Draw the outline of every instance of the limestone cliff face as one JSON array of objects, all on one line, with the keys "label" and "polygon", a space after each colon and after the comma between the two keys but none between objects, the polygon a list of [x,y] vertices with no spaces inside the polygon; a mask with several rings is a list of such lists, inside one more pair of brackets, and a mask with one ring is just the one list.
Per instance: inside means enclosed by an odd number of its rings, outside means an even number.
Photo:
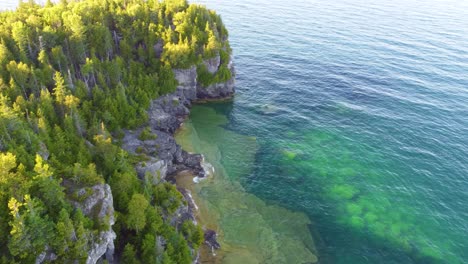
[{"label": "limestone cliff face", "polygon": [[[214,99],[223,99],[232,97],[234,93],[234,68],[232,61],[227,65],[231,72],[232,78],[226,82],[214,84],[204,88],[197,80],[197,70],[195,66],[187,69],[175,69],[174,74],[178,84],[175,92],[159,97],[152,102],[148,111],[150,132],[157,137],[143,140],[139,137],[143,128],[132,131],[125,131],[122,147],[132,154],[145,154],[147,159],[135,166],[140,179],[149,178],[155,184],[164,181],[172,181],[170,177],[179,172],[187,170],[201,178],[212,173],[212,165],[205,163],[203,155],[190,153],[183,150],[175,141],[173,134],[181,125],[189,113],[191,105],[199,100]],[[195,217],[197,207],[188,190],[180,188],[178,189],[182,194],[188,205],[181,205],[170,219],[171,225],[178,226],[187,220],[191,220],[196,224]],[[221,61],[219,55],[203,62],[210,73],[215,74],[219,69]],[[215,241],[216,236],[211,234],[210,239]],[[158,240],[162,247],[165,242]],[[198,263],[198,256],[193,262]]]},{"label": "limestone cliff face", "polygon": [[[203,164],[203,156],[198,154],[190,154],[183,150],[176,143],[172,135],[177,130],[188,115],[190,106],[198,100],[211,99],[221,99],[231,97],[234,93],[234,67],[231,61],[228,66],[232,73],[232,79],[224,83],[214,84],[208,87],[203,87],[197,80],[197,71],[195,65],[187,69],[175,69],[174,74],[178,84],[175,92],[159,97],[152,102],[148,112],[149,120],[149,124],[151,131],[156,137],[155,139],[145,140],[138,139],[142,129],[138,129],[134,131],[126,131],[123,141],[123,148],[131,153],[144,153],[148,157],[147,161],[139,163],[136,167],[139,177],[143,179],[144,177],[149,175],[152,177],[155,184],[162,180],[166,180],[166,177],[180,171],[189,170],[200,177],[204,177],[207,173],[206,168]],[[216,73],[220,65],[220,57],[217,56],[204,62],[207,68],[212,73]]]},{"label": "limestone cliff face", "polygon": [[221,59],[219,55],[213,58],[205,60],[203,63],[204,63],[208,71],[212,74],[216,73],[218,70],[221,63]]},{"label": "limestone cliff face", "polygon": [[[204,87],[197,81],[197,73],[195,65],[188,69],[177,69],[173,71],[178,82],[178,86],[175,92],[155,99],[151,104],[149,111],[149,124],[151,131],[157,137],[150,139],[142,140],[139,136],[143,128],[132,131],[126,131],[122,147],[131,153],[144,153],[148,157],[147,161],[140,163],[135,167],[140,178],[151,177],[153,184],[168,180],[167,177],[187,169],[199,177],[204,177],[211,172],[210,166],[205,163],[202,155],[187,153],[174,141],[173,134],[180,126],[189,113],[190,106],[198,100],[230,98],[234,93],[234,68],[231,61],[228,68],[231,70],[233,78],[225,83],[219,83]],[[86,264],[94,264],[104,257],[109,263],[113,263],[115,233],[111,227],[115,223],[112,192],[108,184],[101,184],[91,187],[92,193],[83,202],[73,202],[74,206],[81,209],[85,215],[98,221],[102,226],[106,226],[105,230],[100,231],[98,235],[92,235],[89,239],[90,247]],[[183,189],[179,189],[188,205],[182,205],[171,219],[173,225],[180,225],[186,220],[191,220],[195,222],[194,214],[197,208],[188,191]],[[220,65],[220,57],[217,56],[204,62],[210,73],[216,73]],[[44,253],[38,259],[38,263],[53,259],[53,254]],[[85,195],[87,189],[77,190]]]},{"label": "limestone cliff face", "polygon": [[[81,209],[84,214],[90,218],[98,221],[102,226],[106,226],[105,230],[100,231],[98,235],[94,235],[89,238],[90,249],[88,253],[87,264],[94,264],[105,255],[109,263],[113,263],[114,245],[114,240],[116,236],[115,232],[112,230],[112,226],[115,222],[113,202],[113,198],[110,186],[106,184],[101,184],[91,187],[92,192],[82,203],[74,202],[75,207]],[[82,192],[86,194],[86,189],[78,190],[78,193]]]},{"label": "limestone cliff face", "polygon": [[[231,72],[232,78],[226,82],[218,83],[213,84],[207,87],[204,87],[200,84],[197,85],[197,99],[217,99],[228,98],[232,96],[235,92],[234,88],[235,82],[235,72],[234,65],[231,58],[228,64],[228,68]],[[220,64],[220,56],[215,56],[217,57],[204,61],[204,63],[210,73],[215,73],[219,70]]]},{"label": "limestone cliff face", "polygon": [[[86,264],[94,264],[104,257],[110,263],[114,263],[113,254],[114,256],[114,242],[116,235],[112,228],[115,222],[113,202],[113,198],[110,186],[106,184],[99,184],[94,186],[85,188],[78,189],[77,192],[78,196],[87,197],[82,201],[72,201],[73,206],[80,209],[86,216],[98,222],[104,229],[97,234],[91,233],[87,238],[89,249],[87,253]],[[36,264],[54,262],[57,258],[54,252],[47,247],[45,251],[38,255],[35,262]]]}]

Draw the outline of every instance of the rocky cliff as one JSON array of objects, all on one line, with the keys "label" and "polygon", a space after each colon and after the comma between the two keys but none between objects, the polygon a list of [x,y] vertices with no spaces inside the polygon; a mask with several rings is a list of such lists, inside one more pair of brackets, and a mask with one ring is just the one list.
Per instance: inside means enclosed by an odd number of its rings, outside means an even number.
[{"label": "rocky cliff", "polygon": [[[223,99],[232,97],[234,93],[234,67],[231,60],[228,65],[233,77],[226,82],[214,84],[204,88],[197,80],[197,71],[195,66],[188,69],[177,69],[173,71],[178,82],[178,86],[175,92],[160,97],[153,101],[148,111],[150,132],[156,137],[142,140],[139,136],[142,132],[143,128],[132,131],[126,131],[123,141],[123,148],[133,154],[139,154],[143,153],[147,156],[148,160],[137,165],[137,170],[140,177],[143,178],[147,175],[151,175],[155,183],[179,172],[184,170],[188,170],[203,178],[206,174],[203,164],[203,156],[199,154],[192,154],[182,150],[180,146],[176,144],[173,135],[188,115],[192,103],[202,100],[211,99]],[[211,72],[216,73],[220,63],[219,55],[214,58],[203,62]]]},{"label": "rocky cliff", "polygon": [[[231,97],[234,93],[235,71],[232,59],[230,59],[227,65],[227,67],[230,71],[232,75],[232,78],[225,82],[212,84],[207,87],[203,87],[199,82],[197,85],[197,99],[201,100],[208,99],[216,99],[227,98]],[[219,69],[221,61],[219,56],[216,56],[215,58],[203,61],[206,67],[210,73],[215,74]]]},{"label": "rocky cliff", "polygon": [[[140,135],[145,128],[141,128],[131,131],[126,131],[122,146],[131,154],[144,154],[147,159],[137,164],[136,169],[141,180],[149,176],[154,185],[164,181],[172,181],[171,176],[182,171],[189,171],[201,178],[212,172],[212,167],[204,161],[204,157],[199,154],[189,153],[183,150],[176,142],[173,135],[188,115],[191,105],[196,101],[211,99],[224,99],[232,97],[234,93],[234,68],[231,60],[228,67],[233,77],[226,82],[213,84],[206,88],[197,81],[197,71],[195,66],[188,69],[178,69],[174,70],[175,77],[178,82],[176,91],[158,98],[153,101],[148,111],[149,117],[149,127],[152,137],[143,139]],[[113,200],[111,189],[108,184],[100,184],[91,187],[78,190],[77,193],[87,197],[82,201],[73,203],[76,208],[80,208],[84,214],[92,219],[96,219],[105,228],[88,239],[89,250],[86,264],[93,264],[105,258],[108,263],[114,263],[114,242],[116,235],[112,228],[115,221],[114,215]],[[190,191],[178,187],[187,203],[186,205],[181,205],[171,219],[171,223],[175,226],[181,225],[185,220],[190,220],[196,223],[195,214],[197,207],[191,196]],[[203,62],[211,74],[216,74],[220,65],[220,58],[217,56]],[[56,259],[54,253],[47,250],[38,256],[35,263],[43,263]],[[218,248],[214,231],[209,230],[209,234],[205,237],[209,245]]]},{"label": "rocky cliff", "polygon": [[[140,179],[150,178],[154,185],[164,181],[173,181],[172,176],[182,171],[189,171],[201,178],[212,172],[212,166],[205,162],[203,155],[185,152],[176,142],[173,135],[189,114],[191,105],[195,102],[216,99],[224,99],[232,97],[234,93],[235,75],[233,62],[229,61],[228,65],[232,78],[225,82],[217,83],[204,87],[197,79],[197,70],[195,66],[187,69],[177,69],[173,71],[178,84],[175,92],[159,97],[152,102],[148,112],[149,119],[148,123],[149,127],[125,131],[122,147],[130,153],[139,155],[144,154],[146,159],[135,166]],[[171,224],[176,226],[181,224],[186,220],[191,220],[196,224],[195,215],[197,207],[188,190],[178,188],[188,205],[181,205],[171,219]],[[211,74],[216,74],[219,69],[221,61],[219,55],[203,62]],[[215,232],[210,230],[209,235],[205,237],[206,243],[215,249],[219,248]],[[146,129],[152,136],[148,138],[141,137],[142,133]]]},{"label": "rocky cliff", "polygon": [[[88,264],[92,264],[97,263],[98,260],[104,256],[110,264],[113,262],[114,246],[114,241],[116,235],[112,228],[115,222],[113,202],[113,198],[110,186],[106,184],[101,184],[91,187],[91,194],[83,202],[74,202],[74,206],[81,209],[82,213],[92,219],[95,219],[100,225],[106,227],[97,234],[93,234],[89,239],[90,248],[86,262]],[[87,191],[83,189],[78,191],[85,195]]]},{"label": "rocky cliff", "polygon": [[[154,185],[164,181],[172,181],[171,176],[182,171],[189,171],[201,178],[206,176],[212,169],[210,165],[204,162],[204,157],[199,154],[189,153],[183,150],[176,142],[173,135],[188,115],[191,105],[196,101],[211,99],[223,99],[232,97],[234,93],[234,68],[231,60],[228,65],[233,77],[226,82],[212,84],[206,88],[197,81],[197,70],[195,66],[188,69],[178,69],[174,70],[175,77],[178,82],[176,91],[158,98],[153,101],[148,111],[149,121],[148,123],[151,137],[145,139],[140,136],[145,128],[141,128],[131,131],[126,131],[122,146],[131,154],[145,154],[146,160],[136,164],[137,175],[142,179],[149,177]],[[73,202],[74,206],[81,209],[86,216],[96,220],[107,228],[89,238],[90,249],[88,253],[87,264],[93,264],[104,258],[110,263],[114,262],[114,241],[116,235],[111,226],[115,223],[112,193],[108,184],[100,184],[87,189],[78,190],[78,195],[81,191],[87,198],[80,202]],[[181,205],[171,219],[171,225],[180,225],[186,220],[191,220],[196,224],[195,215],[197,207],[188,190],[178,188],[188,205]],[[203,62],[211,74],[216,74],[220,66],[220,57],[217,56]],[[54,259],[54,253],[46,251],[37,258],[36,263],[42,263]],[[220,246],[216,241],[216,234],[210,230],[206,238],[208,244],[216,249]]]},{"label": "rocky cliff", "polygon": [[[114,242],[116,235],[112,228],[115,222],[113,202],[113,198],[110,186],[106,184],[99,184],[94,186],[83,188],[76,190],[77,198],[84,197],[82,201],[71,201],[74,207],[80,209],[84,215],[94,220],[102,227],[98,233],[91,232],[87,237],[87,244],[88,248],[86,264],[96,264],[100,259],[105,258],[109,263],[113,263],[114,247]],[[47,247],[45,251],[40,254],[35,260],[35,264],[54,262],[57,258],[56,254]]]}]

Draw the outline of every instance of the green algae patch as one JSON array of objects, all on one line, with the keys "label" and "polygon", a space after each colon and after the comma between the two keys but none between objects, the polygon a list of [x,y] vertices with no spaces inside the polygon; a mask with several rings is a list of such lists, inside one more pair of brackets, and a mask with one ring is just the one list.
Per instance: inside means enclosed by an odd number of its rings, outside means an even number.
[{"label": "green algae patch", "polygon": [[[387,181],[392,179],[391,175],[386,175],[384,170],[364,164],[376,163],[386,158],[376,153],[367,153],[366,145],[358,146],[348,146],[346,139],[334,134],[321,131],[301,131],[296,138],[291,138],[286,141],[272,141],[271,145],[277,145],[272,149],[283,153],[277,156],[282,174],[288,177],[307,175],[301,183],[301,187],[316,186],[314,191],[307,191],[311,200],[325,201],[329,206],[335,223],[357,234],[369,234],[376,243],[402,250],[418,260],[424,260],[430,263],[460,263],[454,258],[445,252],[453,252],[450,242],[441,230],[438,222],[422,217],[416,217],[421,213],[417,207],[410,206],[414,198],[410,196],[399,195],[395,197],[395,190],[386,188],[392,184]],[[283,150],[294,149],[294,153],[301,153],[300,159]],[[351,155],[350,148],[356,148],[359,154]]]},{"label": "green algae patch", "polygon": [[250,174],[255,166],[255,157],[258,147],[255,137],[239,134],[225,128],[228,122],[225,115],[216,112],[212,107],[198,105],[193,108],[189,119],[176,135],[177,142],[187,151],[200,153],[204,155],[206,160],[214,166],[215,172],[213,176],[196,184],[188,180],[186,175],[178,179],[183,186],[190,189],[199,207],[198,219],[204,227],[217,230],[222,248],[216,252],[217,256],[213,257],[207,249],[202,256],[202,261],[213,263],[312,263],[317,263],[317,255],[313,239],[309,233],[310,220],[305,214],[291,211],[273,204],[267,204],[256,196],[246,192],[238,180]]},{"label": "green algae patch", "polygon": [[297,154],[297,153],[294,152],[289,150],[283,150],[282,153],[287,159],[292,160],[295,158],[296,158]]},{"label": "green algae patch", "polygon": [[358,192],[357,188],[354,187],[350,185],[343,184],[341,185],[335,185],[331,187],[328,193],[333,197],[336,199],[344,199],[349,200],[353,198]]}]

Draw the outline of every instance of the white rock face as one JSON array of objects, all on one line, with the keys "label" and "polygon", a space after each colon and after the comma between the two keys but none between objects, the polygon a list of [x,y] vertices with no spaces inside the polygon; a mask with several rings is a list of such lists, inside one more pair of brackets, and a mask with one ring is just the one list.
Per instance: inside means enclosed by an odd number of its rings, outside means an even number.
[{"label": "white rock face", "polygon": [[173,71],[175,75],[175,79],[179,82],[175,93],[183,101],[187,100],[190,101],[195,100],[197,95],[196,88],[197,90],[197,71],[195,66],[190,67],[192,68],[186,69],[174,69]]},{"label": "white rock face", "polygon": [[153,184],[157,184],[162,181],[164,181],[167,174],[168,168],[167,162],[164,160],[160,160],[156,158],[152,157],[150,157],[148,161],[145,162],[145,166],[144,167],[141,163],[136,166],[137,174],[138,172],[139,177],[144,178],[149,176],[152,183]]},{"label": "white rock face", "polygon": [[112,230],[100,232],[98,239],[98,242],[93,244],[91,251],[87,253],[89,254],[86,263],[89,264],[95,264],[102,256],[106,255],[108,262],[109,263],[113,263],[114,241],[116,237],[116,236],[115,232],[111,229]]},{"label": "white rock face", "polygon": [[208,71],[212,74],[213,74],[218,71],[218,69],[221,63],[220,56],[218,55],[213,58],[209,59],[208,59],[203,62],[207,68]]},{"label": "white rock face", "polygon": [[51,252],[49,247],[47,246],[45,251],[40,254],[36,257],[35,264],[40,264],[46,261],[51,262],[56,260],[57,258],[58,257],[54,254],[56,253]]},{"label": "white rock face", "polygon": [[[211,85],[207,87],[204,87],[200,84],[197,85],[197,99],[216,99],[225,98],[229,97],[233,95],[235,91],[235,68],[231,58],[227,66],[230,71],[231,71],[232,77],[231,79],[225,82],[221,83],[216,83]],[[214,72],[218,71],[220,62],[216,61],[216,57],[211,59],[203,61],[204,63],[210,71],[208,65],[213,69],[217,68]]]},{"label": "white rock face", "polygon": [[[102,257],[106,255],[109,263],[113,262],[112,258],[114,251],[114,242],[116,235],[111,226],[115,223],[113,202],[113,198],[110,186],[106,184],[100,184],[92,187],[92,194],[80,203],[74,201],[74,205],[82,210],[83,214],[93,219],[97,218],[100,222],[107,225],[108,229],[100,232],[98,236],[94,236],[90,238],[91,246],[86,263],[89,264],[95,264]],[[80,189],[78,193],[86,193],[86,189]]]},{"label": "white rock face", "polygon": [[187,69],[174,69],[174,71],[175,77],[179,84],[179,86],[188,86],[192,85],[195,86],[196,84],[196,75],[197,75],[195,66],[193,66]]}]

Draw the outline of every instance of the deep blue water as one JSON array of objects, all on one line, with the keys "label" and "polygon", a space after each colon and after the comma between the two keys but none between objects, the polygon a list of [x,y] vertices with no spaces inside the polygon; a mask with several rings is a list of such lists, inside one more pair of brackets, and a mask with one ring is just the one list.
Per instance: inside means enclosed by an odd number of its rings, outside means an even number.
[{"label": "deep blue water", "polygon": [[260,148],[256,156],[254,172],[242,178],[241,182],[247,190],[268,202],[307,213],[314,222],[311,230],[315,233],[322,261],[334,263],[466,263],[468,254],[468,1],[407,1],[319,0],[223,1],[199,1],[220,13],[228,27],[236,65],[238,94],[232,105],[214,107],[228,115],[230,121],[228,128],[239,133],[256,136]]}]

